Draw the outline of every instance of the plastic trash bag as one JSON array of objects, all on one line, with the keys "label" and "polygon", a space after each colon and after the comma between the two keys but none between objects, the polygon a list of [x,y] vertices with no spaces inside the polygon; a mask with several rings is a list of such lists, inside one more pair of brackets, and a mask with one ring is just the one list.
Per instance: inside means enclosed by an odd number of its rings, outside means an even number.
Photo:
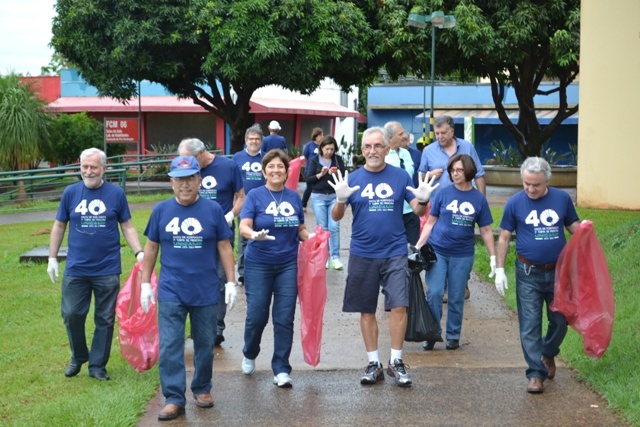
[{"label": "plastic trash bag", "polygon": [[326,270],[325,266],[328,258],[328,240],[331,232],[323,230],[321,226],[317,226],[314,236],[299,244],[297,283],[301,314],[301,331],[303,355],[306,363],[315,367],[319,364],[322,337],[323,315],[327,296],[326,281]]},{"label": "plastic trash bag", "polygon": [[289,161],[289,166],[287,180],[285,184],[287,188],[297,191],[298,189],[298,185],[300,174],[301,169],[303,161],[299,156]]},{"label": "plastic trash bag", "polygon": [[[142,372],[151,368],[157,363],[159,356],[159,332],[157,318],[156,304],[150,304],[149,312],[145,313],[140,304],[142,262],[136,262],[117,298],[116,313],[119,323],[118,339],[120,344],[120,351],[123,358],[138,372]],[[157,277],[153,271],[150,282],[153,293],[157,296]]]},{"label": "plastic trash bag", "polygon": [[614,296],[607,263],[602,249],[593,228],[592,221],[583,221],[563,250],[558,258],[555,278],[554,299],[550,307],[554,311],[562,313],[566,318],[569,325],[583,336],[585,354],[595,359],[599,359],[605,352],[611,341],[614,316]]},{"label": "plastic trash bag", "polygon": [[438,330],[438,326],[428,306],[423,287],[419,269],[415,269],[410,273],[409,286],[409,306],[407,310],[407,327],[405,335],[405,341],[414,342],[430,341],[437,342],[442,342],[443,338]]}]

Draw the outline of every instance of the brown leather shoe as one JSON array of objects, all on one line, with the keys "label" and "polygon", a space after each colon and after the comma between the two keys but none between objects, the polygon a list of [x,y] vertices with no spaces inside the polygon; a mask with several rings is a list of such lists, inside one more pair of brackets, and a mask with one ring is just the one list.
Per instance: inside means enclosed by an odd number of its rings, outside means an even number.
[{"label": "brown leather shoe", "polygon": [[470,298],[470,290],[467,284],[467,287],[465,289],[465,293],[464,300],[469,300]]},{"label": "brown leather shoe", "polygon": [[548,358],[543,355],[541,359],[544,365],[547,369],[548,373],[547,375],[548,379],[552,379],[555,377],[556,369],[555,361],[554,357]]},{"label": "brown leather shoe", "polygon": [[533,377],[529,379],[529,380],[527,388],[527,392],[530,393],[534,394],[538,394],[543,392],[543,383],[540,377]]},{"label": "brown leather shoe", "polygon": [[176,418],[180,415],[185,414],[185,408],[179,406],[175,404],[167,404],[158,415],[158,420],[163,421],[168,420],[172,420]]},{"label": "brown leather shoe", "polygon": [[210,408],[214,406],[214,402],[213,398],[210,393],[204,393],[198,395],[194,394],[195,402],[196,406],[203,408]]}]

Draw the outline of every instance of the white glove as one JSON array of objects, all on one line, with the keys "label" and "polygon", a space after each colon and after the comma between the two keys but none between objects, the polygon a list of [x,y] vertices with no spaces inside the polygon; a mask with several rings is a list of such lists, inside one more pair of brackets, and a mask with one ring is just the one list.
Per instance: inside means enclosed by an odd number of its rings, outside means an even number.
[{"label": "white glove", "polygon": [[508,289],[508,285],[507,278],[504,271],[504,268],[496,268],[495,271],[495,285],[496,289],[501,296],[505,296],[505,289]]},{"label": "white glove", "polygon": [[58,263],[57,258],[48,258],[48,265],[47,272],[52,282],[52,283],[56,283],[56,279],[58,278],[59,274],[59,267]]},{"label": "white glove", "polygon": [[227,309],[230,311],[233,307],[236,299],[237,293],[236,287],[235,283],[231,282],[227,282],[225,285],[225,304],[227,304]]},{"label": "white glove", "polygon": [[226,214],[225,215],[225,219],[230,227],[233,225],[234,215],[232,211],[230,211]]},{"label": "white glove", "polygon": [[314,232],[310,233],[309,232],[308,239],[314,238],[312,237],[315,237],[316,233]]},{"label": "white glove", "polygon": [[434,174],[429,181],[425,180],[419,180],[419,184],[417,188],[407,186],[406,189],[412,192],[416,198],[420,203],[427,203],[429,200],[432,193],[440,184],[432,185],[436,178]]},{"label": "white glove", "polygon": [[144,258],[144,253],[145,252],[141,251],[136,254],[136,258],[138,262],[142,262]]},{"label": "white glove", "polygon": [[146,314],[149,312],[150,304],[154,304],[155,306],[155,301],[153,291],[150,283],[142,283],[141,286],[140,300],[141,306]]},{"label": "white glove", "polygon": [[339,203],[345,203],[348,199],[356,190],[360,189],[360,186],[350,187],[348,185],[348,171],[345,171],[344,179],[342,176],[342,172],[338,169],[335,174],[333,174],[334,183],[329,180],[328,183],[335,191],[338,204]]},{"label": "white glove", "polygon": [[490,267],[491,271],[488,276],[490,278],[494,277],[496,273],[496,256],[490,256]]},{"label": "white glove", "polygon": [[275,240],[275,236],[269,236],[269,230],[267,229],[263,229],[259,231],[253,231],[251,237],[251,239],[258,241],[267,240]]}]

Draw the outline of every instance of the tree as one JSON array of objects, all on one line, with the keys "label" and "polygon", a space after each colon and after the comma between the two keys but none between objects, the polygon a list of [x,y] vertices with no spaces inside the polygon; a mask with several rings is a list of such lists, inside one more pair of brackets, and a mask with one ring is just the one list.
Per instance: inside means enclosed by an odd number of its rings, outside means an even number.
[{"label": "tree", "polygon": [[[579,70],[579,46],[580,0],[425,0],[416,3],[412,12],[428,15],[437,9],[456,16],[456,28],[437,32],[437,72],[442,75],[457,73],[464,79],[475,77],[489,78],[492,96],[500,120],[513,137],[522,158],[541,155],[544,145],[562,121],[578,111],[578,105],[570,106],[567,102],[567,86],[577,78]],[[431,31],[407,27],[407,15],[413,2],[388,1],[387,16],[394,17],[385,49],[395,52],[398,60],[410,63],[410,67],[419,75],[428,76],[430,72]],[[558,94],[558,109],[556,115],[548,125],[541,127],[536,116],[534,95]],[[506,86],[512,86],[518,99],[519,117],[515,125],[508,119],[503,103]],[[555,88],[546,92],[540,90],[540,83],[551,78],[556,84]]]},{"label": "tree", "polygon": [[[221,118],[231,127],[233,151],[242,149],[244,132],[254,121],[250,113],[249,100],[257,88],[273,84],[306,94],[313,92],[325,77],[333,78],[343,89],[372,80],[381,64],[375,52],[381,34],[368,19],[375,15],[375,3],[371,1],[308,0],[88,0],[81,2],[70,0],[58,0],[56,5],[57,15],[54,19],[52,45],[57,52],[76,65],[84,78],[104,95],[126,100],[135,95],[137,80],[147,80],[161,84],[177,96],[187,98]],[[356,3],[361,3],[365,9],[360,9]]]}]

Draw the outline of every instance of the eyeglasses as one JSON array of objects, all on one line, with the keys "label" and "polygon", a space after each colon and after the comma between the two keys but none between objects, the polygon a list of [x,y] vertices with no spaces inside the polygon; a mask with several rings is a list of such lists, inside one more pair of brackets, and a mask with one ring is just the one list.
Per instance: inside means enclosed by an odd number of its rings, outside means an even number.
[{"label": "eyeglasses", "polygon": [[450,173],[457,173],[464,174],[465,172],[465,170],[461,168],[452,168],[450,171]]},{"label": "eyeglasses", "polygon": [[362,145],[362,151],[364,152],[368,152],[372,150],[379,151],[380,151],[386,148],[386,146],[382,144],[376,144],[374,145]]},{"label": "eyeglasses", "polygon": [[179,184],[186,183],[191,184],[197,181],[198,177],[197,175],[190,175],[192,176],[182,177],[175,177],[171,179],[175,180],[173,181]]}]

